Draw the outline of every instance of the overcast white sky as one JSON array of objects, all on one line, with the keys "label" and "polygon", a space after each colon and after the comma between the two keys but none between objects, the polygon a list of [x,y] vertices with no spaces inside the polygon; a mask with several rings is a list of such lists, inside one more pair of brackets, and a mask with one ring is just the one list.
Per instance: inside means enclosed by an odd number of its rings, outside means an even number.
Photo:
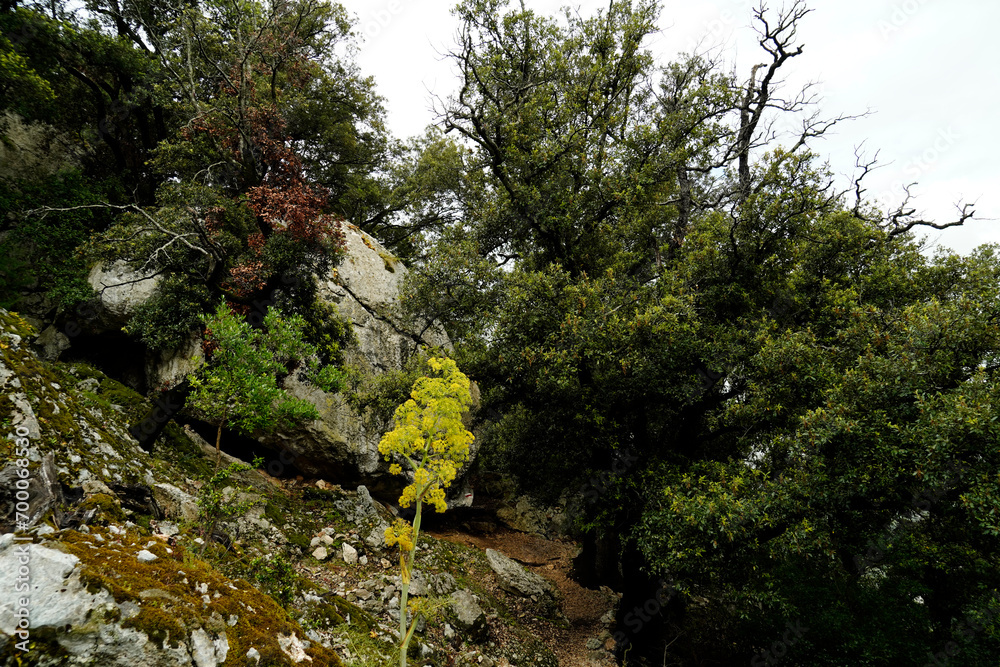
[{"label": "overcast white sky", "polygon": [[[878,150],[883,167],[866,179],[871,193],[892,197],[902,184],[917,181],[918,208],[935,220],[953,219],[955,200],[977,201],[977,216],[989,219],[965,223],[965,227],[932,233],[939,244],[965,253],[983,242],[1000,242],[1000,133],[996,127],[1000,108],[1000,37],[1000,3],[995,0],[814,0],[808,5],[815,10],[800,25],[799,37],[805,53],[789,62],[787,80],[790,89],[812,80],[823,85],[822,109],[828,116],[874,111],[874,115],[838,126],[834,134],[813,145],[815,150],[829,157],[834,172],[848,177],[854,170],[854,147],[863,143],[868,154]],[[391,130],[400,138],[420,134],[434,119],[430,95],[449,96],[458,83],[452,64],[440,55],[453,46],[457,23],[451,15],[452,0],[339,0],[356,18],[362,39],[358,56],[363,73],[373,75],[387,105]],[[662,65],[698,44],[722,46],[724,59],[745,76],[753,63],[762,61],[750,24],[755,0],[664,0],[658,32],[647,44]],[[527,7],[549,15],[568,5],[587,15],[607,6],[610,0],[526,0]],[[771,7],[779,7],[782,0],[770,0]]]}]

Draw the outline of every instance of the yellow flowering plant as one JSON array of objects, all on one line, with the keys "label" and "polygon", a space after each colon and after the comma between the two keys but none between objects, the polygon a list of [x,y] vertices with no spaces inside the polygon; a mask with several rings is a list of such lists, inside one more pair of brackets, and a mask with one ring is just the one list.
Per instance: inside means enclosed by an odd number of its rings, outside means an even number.
[{"label": "yellow flowering plant", "polygon": [[455,478],[459,469],[468,459],[470,446],[474,437],[465,427],[461,417],[471,404],[470,382],[453,360],[445,358],[430,358],[427,365],[440,377],[421,377],[414,383],[410,399],[398,407],[394,416],[395,428],[383,436],[378,449],[390,464],[390,473],[397,474],[412,471],[413,479],[400,495],[399,506],[406,507],[416,504],[413,525],[399,519],[385,531],[388,546],[397,545],[400,550],[401,582],[400,617],[400,667],[407,667],[407,650],[418,616],[417,609],[408,628],[406,621],[407,600],[421,520],[422,505],[426,502],[440,512],[446,511],[445,490]]}]

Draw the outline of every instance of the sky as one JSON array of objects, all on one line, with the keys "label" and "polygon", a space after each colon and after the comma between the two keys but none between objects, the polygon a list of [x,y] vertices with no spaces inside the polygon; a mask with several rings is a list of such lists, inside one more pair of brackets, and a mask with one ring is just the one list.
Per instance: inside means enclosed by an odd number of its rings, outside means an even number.
[{"label": "sky", "polygon": [[[1000,23],[1000,3],[993,0],[813,0],[807,5],[814,10],[801,21],[798,34],[804,53],[786,63],[786,91],[792,92],[808,82],[817,82],[823,97],[819,108],[826,117],[872,112],[866,117],[841,124],[811,147],[827,159],[845,188],[855,171],[855,148],[859,147],[883,166],[865,178],[870,196],[886,204],[899,204],[903,185],[916,182],[914,207],[928,219],[940,222],[955,219],[955,202],[976,202],[977,219],[962,227],[928,232],[933,243],[965,254],[981,243],[1000,243],[1000,131],[997,126],[1000,103],[1000,42],[995,29]],[[363,73],[374,76],[380,94],[385,98],[390,129],[400,138],[420,134],[435,121],[433,97],[445,99],[457,90],[457,71],[444,54],[453,47],[458,27],[449,0],[339,0],[356,19],[360,43],[357,59]],[[695,49],[717,49],[724,61],[745,79],[754,63],[765,62],[751,25],[756,0],[663,0],[658,30],[645,44],[662,66]],[[528,9],[551,16],[567,5],[585,16],[607,7],[609,0],[524,0]],[[770,7],[779,8],[782,0],[771,0]]]}]

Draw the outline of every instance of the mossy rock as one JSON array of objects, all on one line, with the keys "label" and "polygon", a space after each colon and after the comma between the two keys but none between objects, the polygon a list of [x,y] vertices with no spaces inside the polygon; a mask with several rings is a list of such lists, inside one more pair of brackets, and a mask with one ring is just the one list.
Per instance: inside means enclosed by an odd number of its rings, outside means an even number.
[{"label": "mossy rock", "polygon": [[[105,588],[120,603],[128,601],[140,605],[140,613],[122,624],[143,632],[160,645],[188,640],[192,631],[202,628],[215,632],[225,631],[230,645],[230,654],[238,665],[252,646],[261,654],[260,665],[292,665],[291,661],[281,650],[277,642],[278,635],[305,637],[305,632],[276,601],[242,579],[231,580],[204,561],[193,556],[180,546],[167,547],[163,542],[147,546],[148,540],[133,529],[123,537],[99,530],[90,535],[69,531],[60,535],[60,539],[46,545],[61,548],[79,558],[82,566],[81,580],[91,593]],[[306,650],[312,667],[338,667],[341,663],[335,653],[314,642]],[[142,563],[134,555],[144,548],[158,556],[154,561]],[[218,619],[233,620],[233,625],[220,623]],[[95,541],[98,533],[104,538],[104,542]]]},{"label": "mossy rock", "polygon": [[335,612],[345,619],[349,616],[351,625],[356,627],[366,633],[378,627],[376,619],[369,613],[336,594],[331,593],[323,597],[335,610]]},{"label": "mossy rock", "polygon": [[105,376],[102,380],[98,391],[99,395],[111,404],[135,411],[142,410],[145,405],[145,399],[136,391],[112,379]]},{"label": "mossy rock", "polygon": [[332,490],[316,488],[317,487],[306,487],[302,492],[302,499],[305,501],[313,500],[328,501],[333,501],[341,498],[342,494]]},{"label": "mossy rock", "polygon": [[8,311],[0,311],[0,330],[12,333],[19,336],[24,339],[37,336],[37,333],[33,327],[16,312]]},{"label": "mossy rock", "polygon": [[84,499],[79,505],[79,510],[84,511],[94,509],[98,510],[93,517],[98,521],[122,523],[126,520],[124,513],[117,498],[108,494],[98,493]]},{"label": "mossy rock", "polygon": [[346,619],[341,613],[337,606],[324,601],[315,605],[305,617],[310,620],[316,625],[324,629],[346,623]]},{"label": "mossy rock", "polygon": [[0,665],[28,665],[44,667],[69,664],[71,657],[65,648],[58,642],[58,638],[63,631],[60,629],[45,627],[43,628],[31,628],[27,654],[15,648],[15,641],[10,641],[4,646],[0,646]]},{"label": "mossy rock", "polygon": [[295,547],[297,547],[306,552],[309,548],[311,543],[311,539],[305,535],[297,534],[287,535],[289,544]]},{"label": "mossy rock", "polygon": [[186,630],[173,614],[155,606],[154,603],[146,603],[138,615],[128,619],[122,623],[122,627],[129,628],[134,628],[143,632],[155,643],[162,648],[166,642],[175,649],[188,634]]},{"label": "mossy rock", "polygon": [[264,516],[273,524],[280,525],[285,522],[288,517],[284,510],[275,503],[270,501],[265,503]]}]

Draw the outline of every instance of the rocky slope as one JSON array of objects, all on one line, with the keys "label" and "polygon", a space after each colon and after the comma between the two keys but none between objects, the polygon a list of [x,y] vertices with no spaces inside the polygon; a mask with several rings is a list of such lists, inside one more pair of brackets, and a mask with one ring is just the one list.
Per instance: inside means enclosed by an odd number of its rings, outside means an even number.
[{"label": "rocky slope", "polygon": [[[398,554],[385,548],[381,533],[393,516],[362,487],[342,489],[335,478],[276,479],[257,469],[239,473],[223,483],[210,483],[215,453],[186,425],[171,422],[151,453],[142,451],[127,429],[145,411],[144,397],[87,365],[42,361],[30,344],[38,335],[18,316],[0,310],[0,426],[9,444],[0,460],[0,492],[6,508],[0,526],[0,665],[297,665],[390,665],[398,629]],[[418,572],[411,589],[424,610],[411,665],[557,665],[556,651],[542,639],[572,632],[560,589],[538,578],[545,565],[530,568],[473,544],[427,536],[419,545]],[[590,621],[577,658],[560,664],[597,664],[607,661],[608,636]],[[203,497],[221,485],[226,502],[245,510],[220,522],[213,532]],[[20,470],[27,470],[29,486],[26,517],[16,516]],[[16,595],[25,557],[30,578],[27,592]],[[476,531],[492,531],[489,522],[479,521]],[[9,533],[23,517],[26,530]],[[605,591],[603,601],[612,605],[616,598]]]}]

